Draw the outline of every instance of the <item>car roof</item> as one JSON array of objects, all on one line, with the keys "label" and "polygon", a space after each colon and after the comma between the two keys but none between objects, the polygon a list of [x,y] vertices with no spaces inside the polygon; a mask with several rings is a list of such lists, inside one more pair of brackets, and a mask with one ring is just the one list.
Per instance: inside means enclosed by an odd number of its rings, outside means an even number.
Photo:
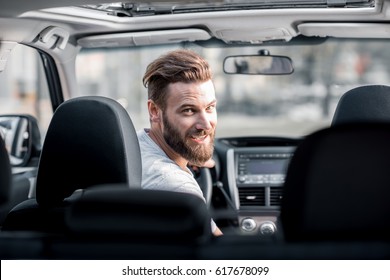
[{"label": "car roof", "polygon": [[[387,38],[389,34],[389,24],[385,21],[390,19],[390,8],[389,1],[375,0],[349,0],[341,1],[329,0],[283,1],[279,0],[269,1],[257,1],[276,5],[251,8],[242,4],[240,9],[221,9],[223,1],[180,1],[180,3],[190,2],[193,7],[197,3],[200,7],[204,7],[204,3],[216,2],[220,4],[208,9],[194,9],[184,12],[173,12],[172,9],[164,13],[141,13],[135,14],[131,11],[131,16],[115,13],[105,10],[92,9],[100,1],[92,0],[80,0],[50,1],[46,0],[30,1],[13,0],[3,3],[0,12],[0,29],[1,39],[27,43],[31,42],[46,28],[50,26],[56,26],[65,30],[74,42],[81,38],[102,34],[106,34],[99,44],[107,40],[107,34],[116,33],[161,31],[151,35],[158,39],[145,42],[149,44],[156,44],[161,43],[158,38],[165,38],[162,42],[175,40],[206,40],[210,38],[215,38],[229,44],[245,43],[254,44],[276,41],[287,42],[300,35],[322,37],[334,37]],[[157,10],[157,3],[131,1],[139,5],[136,10]],[[299,5],[296,3],[315,3],[316,1],[324,5]],[[158,1],[160,6],[173,1]],[[295,4],[288,6],[280,4],[290,2]],[[146,40],[138,38],[143,45]],[[175,7],[173,2],[166,7]],[[229,3],[236,1],[225,1]],[[335,3],[345,3],[341,5]],[[168,32],[173,30],[172,34]]]},{"label": "car roof", "polygon": [[[185,12],[176,12],[172,11],[176,4],[169,1],[158,1],[159,9],[171,11],[172,12],[135,14],[130,16],[125,16],[121,13],[114,13],[108,9],[104,10],[95,9],[100,2],[99,0],[42,0],[32,1],[14,0],[3,3],[0,12],[0,72],[4,70],[8,55],[17,43],[27,45],[42,51],[52,57],[62,78],[61,85],[65,97],[73,96],[77,91],[74,70],[74,62],[81,48],[110,47],[128,47],[177,43],[192,41],[206,44],[216,42],[225,46],[237,46],[248,45],[259,46],[263,44],[286,44],[302,37],[309,38],[345,37],[350,38],[388,38],[390,33],[390,1],[376,0],[255,0],[260,3],[272,3],[267,6],[249,8],[237,0],[204,1],[196,0],[179,1],[181,6],[188,2],[196,7]],[[149,1],[130,1],[124,6],[139,5],[134,9],[147,10],[156,9],[157,2]],[[234,3],[242,6],[231,9],[223,9],[223,4]],[[207,9],[198,8],[215,2],[219,4]],[[252,4],[253,0],[246,0]]]}]

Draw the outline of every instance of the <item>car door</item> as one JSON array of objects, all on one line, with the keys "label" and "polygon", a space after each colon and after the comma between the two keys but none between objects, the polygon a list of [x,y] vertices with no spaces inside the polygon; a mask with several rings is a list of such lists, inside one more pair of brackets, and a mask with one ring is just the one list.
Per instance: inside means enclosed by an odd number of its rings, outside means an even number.
[{"label": "car door", "polygon": [[22,201],[35,196],[35,180],[42,140],[46,131],[53,112],[53,108],[49,92],[49,85],[47,77],[47,63],[43,63],[46,57],[37,50],[27,46],[14,43],[8,42],[2,44],[0,49],[3,60],[0,69],[0,118],[0,133],[4,140],[8,151],[12,167],[12,183],[11,196],[8,203],[0,208],[0,225],[1,225],[8,211],[17,204]]}]

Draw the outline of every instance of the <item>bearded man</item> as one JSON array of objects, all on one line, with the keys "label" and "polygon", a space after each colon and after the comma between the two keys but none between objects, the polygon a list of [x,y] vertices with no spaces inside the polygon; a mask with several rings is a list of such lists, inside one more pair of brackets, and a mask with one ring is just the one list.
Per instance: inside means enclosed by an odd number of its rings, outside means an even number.
[{"label": "bearded man", "polygon": [[[212,73],[208,63],[194,51],[181,49],[170,52],[160,57],[148,65],[143,80],[144,85],[148,90],[148,109],[150,121],[150,128],[138,132],[142,158],[143,173],[142,178],[142,188],[147,189],[152,189],[173,191],[189,193],[203,198],[203,194],[187,165],[208,166],[212,160],[214,145],[215,128],[217,123],[216,100],[214,85],[212,81]],[[210,222],[213,234],[217,236],[223,234],[213,221]]]}]

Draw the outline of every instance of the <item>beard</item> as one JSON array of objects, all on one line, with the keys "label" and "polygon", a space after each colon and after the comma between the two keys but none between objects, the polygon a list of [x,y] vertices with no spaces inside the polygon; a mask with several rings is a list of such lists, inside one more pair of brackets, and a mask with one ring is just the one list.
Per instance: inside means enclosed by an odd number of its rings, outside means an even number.
[{"label": "beard", "polygon": [[[214,131],[212,130],[209,131],[192,129],[188,130],[182,138],[180,131],[173,126],[168,120],[166,115],[164,114],[163,118],[164,130],[163,136],[167,144],[178,154],[184,158],[192,164],[197,166],[201,166],[208,160],[212,157],[214,149]],[[209,135],[211,141],[207,145],[195,144],[189,139],[193,136],[204,136]]]}]

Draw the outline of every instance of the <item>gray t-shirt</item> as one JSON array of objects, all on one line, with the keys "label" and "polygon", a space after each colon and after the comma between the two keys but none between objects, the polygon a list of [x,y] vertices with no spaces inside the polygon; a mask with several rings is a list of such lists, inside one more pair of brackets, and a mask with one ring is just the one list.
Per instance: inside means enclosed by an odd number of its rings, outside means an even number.
[{"label": "gray t-shirt", "polygon": [[[173,191],[193,194],[205,200],[201,189],[189,170],[187,172],[179,167],[175,162],[168,157],[165,153],[149,136],[145,130],[139,130],[137,134],[140,146],[142,158],[142,188],[145,189]],[[217,228],[213,220],[211,222],[211,228],[213,232]]]}]

